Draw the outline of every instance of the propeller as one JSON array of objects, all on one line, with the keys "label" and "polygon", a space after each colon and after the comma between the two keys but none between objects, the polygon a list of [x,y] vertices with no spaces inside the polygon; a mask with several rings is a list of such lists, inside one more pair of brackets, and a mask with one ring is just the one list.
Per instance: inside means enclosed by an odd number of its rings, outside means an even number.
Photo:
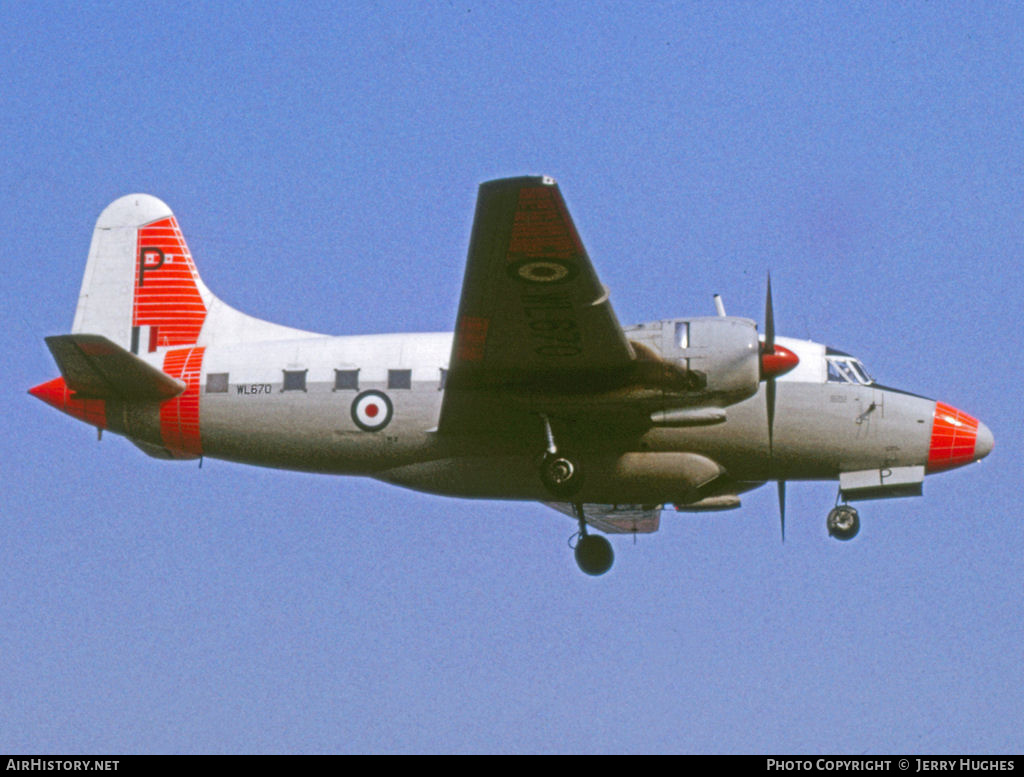
[{"label": "propeller", "polygon": [[[760,377],[765,383],[766,406],[768,427],[769,471],[774,471],[774,425],[776,405],[776,379],[796,367],[799,362],[797,355],[785,347],[775,343],[775,330],[770,274],[767,277],[767,285],[765,319],[765,337],[761,347]],[[783,542],[785,538],[785,480],[778,480],[778,492],[782,538]]]}]

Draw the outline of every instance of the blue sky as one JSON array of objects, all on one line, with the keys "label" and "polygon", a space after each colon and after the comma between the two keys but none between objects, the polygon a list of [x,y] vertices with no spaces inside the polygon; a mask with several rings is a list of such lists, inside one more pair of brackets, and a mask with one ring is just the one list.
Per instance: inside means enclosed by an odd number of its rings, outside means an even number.
[{"label": "blue sky", "polygon": [[[1024,12],[1015,4],[453,3],[155,4],[4,3],[0,8],[0,202],[5,430],[0,498],[0,752],[1019,752],[1024,744],[1024,548],[1020,527],[1020,303],[1024,282]],[[108,202],[131,191],[151,192],[174,208],[207,286],[232,305],[263,318],[328,333],[450,330],[455,315],[477,184],[497,176],[544,173],[556,177],[622,322],[713,312],[712,293],[723,293],[729,313],[762,317],[765,272],[771,269],[778,331],[855,352],[882,382],[941,399],[986,421],[997,449],[984,463],[928,479],[923,498],[864,503],[860,536],[847,545],[828,539],[823,525],[835,484],[789,484],[786,544],[780,544],[774,488],[752,493],[731,513],[665,516],[658,535],[616,540],[616,567],[599,580],[580,575],[566,544],[573,522],[539,505],[439,499],[362,480],[148,459],[123,439],[96,434],[24,393],[57,374],[42,337],[69,331],[94,220]]]}]

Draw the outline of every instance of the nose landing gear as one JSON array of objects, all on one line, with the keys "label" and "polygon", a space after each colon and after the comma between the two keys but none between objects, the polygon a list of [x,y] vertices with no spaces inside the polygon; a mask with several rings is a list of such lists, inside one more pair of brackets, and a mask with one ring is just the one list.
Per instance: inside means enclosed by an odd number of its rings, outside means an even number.
[{"label": "nose landing gear", "polygon": [[845,541],[852,539],[859,531],[860,525],[859,516],[857,510],[848,504],[843,504],[835,506],[829,513],[827,519],[827,527],[829,535],[837,539]]}]

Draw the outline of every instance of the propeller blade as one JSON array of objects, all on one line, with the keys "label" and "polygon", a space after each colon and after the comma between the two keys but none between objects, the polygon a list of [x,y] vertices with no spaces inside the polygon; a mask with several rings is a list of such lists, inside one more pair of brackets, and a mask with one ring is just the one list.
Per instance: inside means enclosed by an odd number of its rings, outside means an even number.
[{"label": "propeller blade", "polygon": [[785,493],[786,481],[780,479],[777,483],[780,516],[781,534],[782,542],[785,543]]},{"label": "propeller blade", "polygon": [[[766,409],[768,430],[769,473],[774,473],[774,425],[776,406],[776,377],[793,369],[799,361],[798,357],[790,350],[781,346],[776,347],[774,317],[770,272],[767,277],[765,320],[765,337],[761,353],[761,375],[765,382]],[[777,484],[782,543],[785,543],[785,493],[786,481],[779,479]]]},{"label": "propeller blade", "polygon": [[761,361],[761,368],[762,376],[766,378],[765,385],[766,393],[768,432],[769,466],[772,466],[773,446],[773,431],[775,411],[775,402],[776,396],[774,376],[770,373],[765,375],[765,364],[766,356],[775,355],[775,334],[773,304],[771,290],[770,271],[767,275],[766,305],[765,314],[765,340],[762,348]]}]

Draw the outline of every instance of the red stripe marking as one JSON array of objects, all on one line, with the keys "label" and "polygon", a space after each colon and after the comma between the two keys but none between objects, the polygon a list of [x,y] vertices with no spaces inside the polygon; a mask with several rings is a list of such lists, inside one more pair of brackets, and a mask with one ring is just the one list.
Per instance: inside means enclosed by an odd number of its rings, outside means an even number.
[{"label": "red stripe marking", "polygon": [[509,243],[508,254],[509,261],[526,257],[567,258],[584,255],[582,243],[557,189],[551,186],[526,187],[520,190]]},{"label": "red stripe marking", "polygon": [[[150,342],[163,347],[191,345],[197,341],[207,312],[198,288],[198,276],[190,253],[175,218],[170,216],[137,229],[136,262],[132,326],[148,325],[159,329],[159,336]],[[163,265],[156,266],[156,252],[147,252],[142,264],[142,248],[160,248],[164,253]]]},{"label": "red stripe marking", "polygon": [[489,319],[480,317],[464,316],[459,320],[457,331],[456,358],[462,361],[481,361],[484,355]]},{"label": "red stripe marking", "polygon": [[[185,382],[187,388],[181,395],[162,404],[160,410],[161,435],[166,448],[174,454],[187,458],[203,455],[199,414],[200,405],[199,382],[205,348],[188,348],[168,351],[165,355],[163,370],[168,374]],[[165,336],[161,330],[161,339]]]}]

